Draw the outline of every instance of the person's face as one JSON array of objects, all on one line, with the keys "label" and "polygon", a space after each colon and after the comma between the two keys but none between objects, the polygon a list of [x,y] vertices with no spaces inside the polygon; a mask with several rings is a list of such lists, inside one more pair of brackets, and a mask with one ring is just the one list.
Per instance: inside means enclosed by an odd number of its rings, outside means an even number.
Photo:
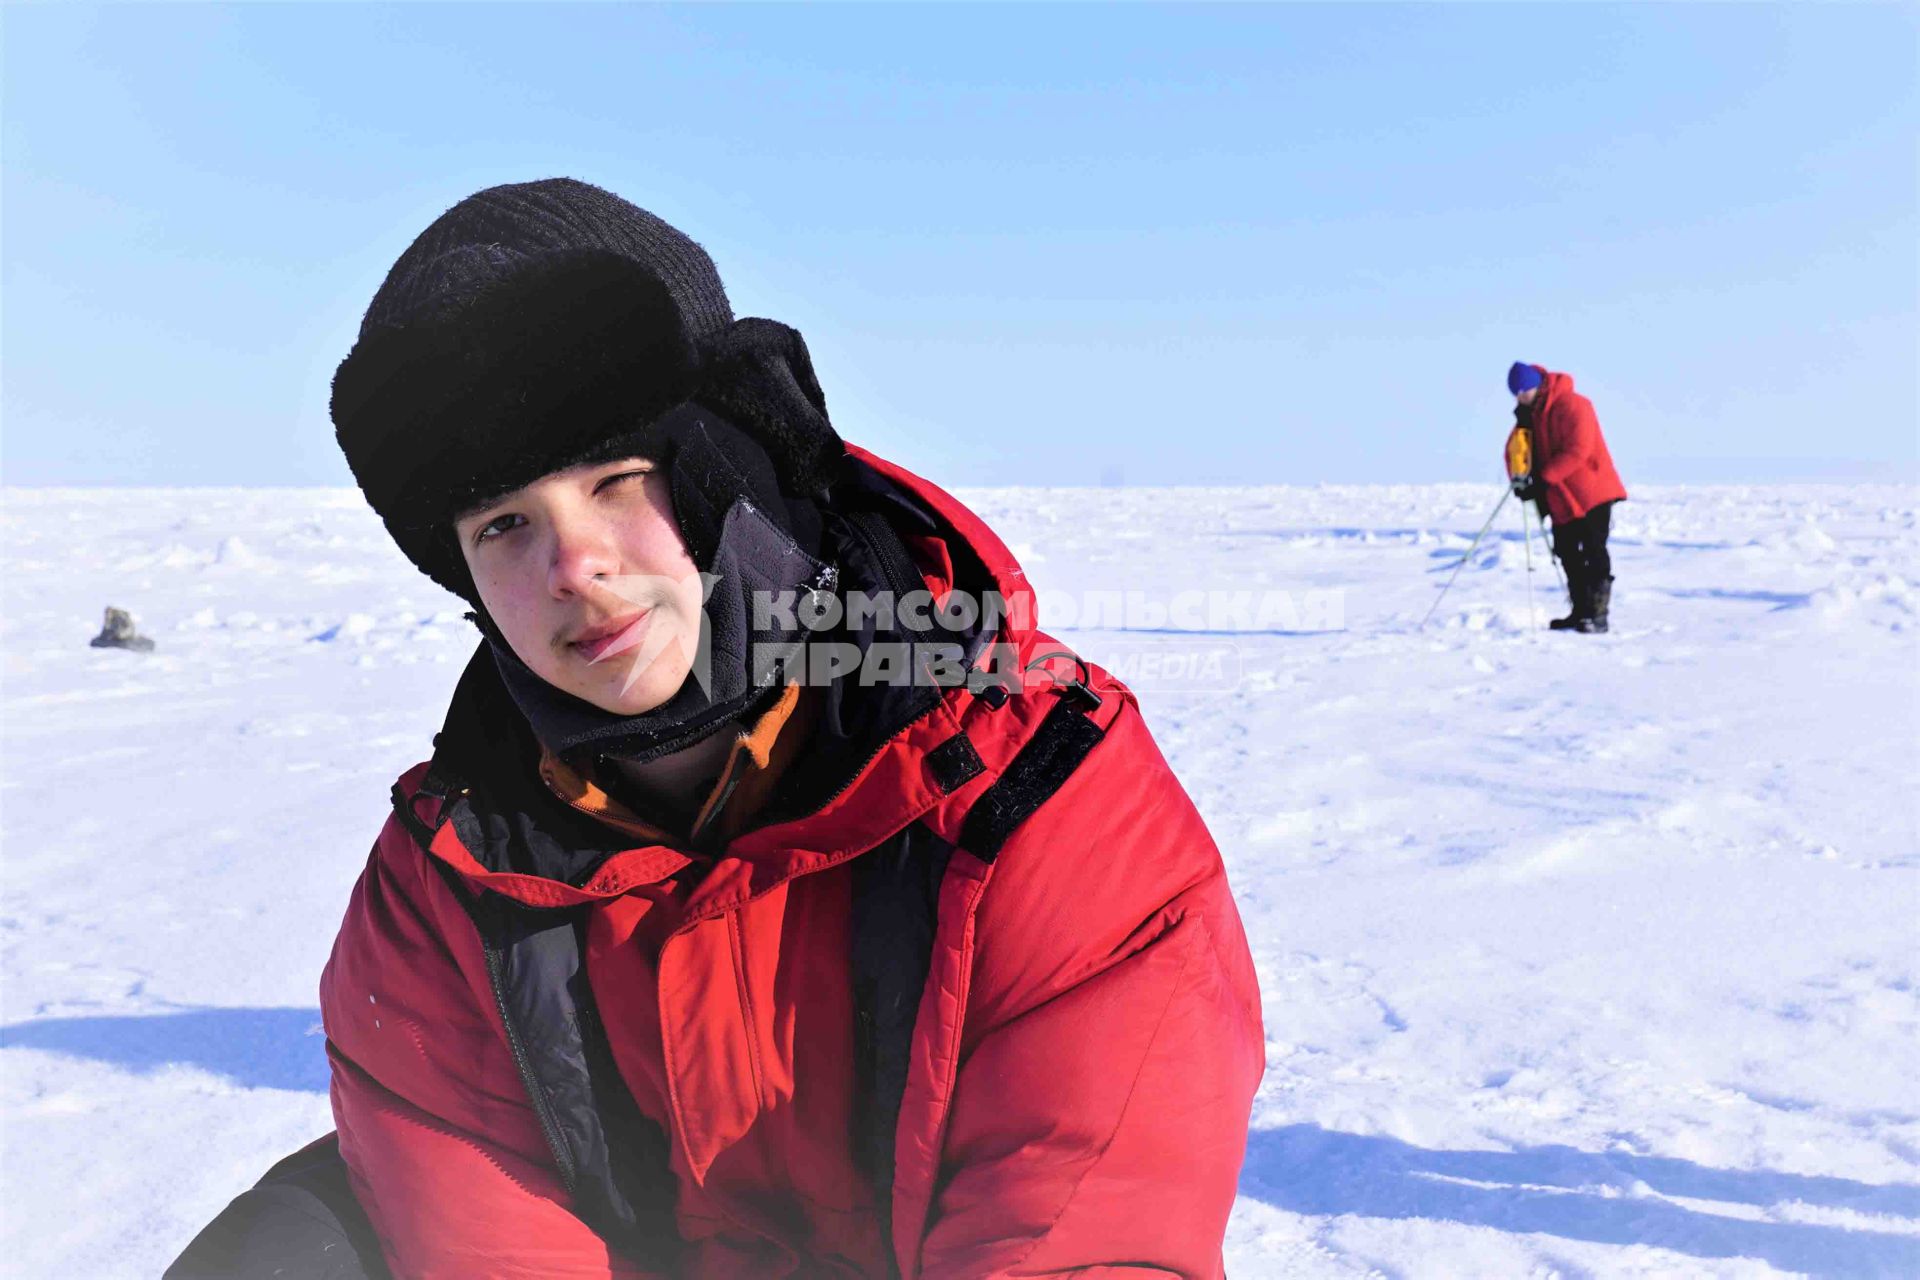
[{"label": "person's face", "polygon": [[483,605],[522,662],[551,685],[615,714],[636,715],[665,703],[683,684],[698,650],[702,597],[701,580],[671,513],[665,474],[642,457],[559,470],[457,518],[454,528]]},{"label": "person's face", "polygon": [[1541,388],[1538,386],[1527,389],[1516,394],[1517,403],[1524,406],[1532,405],[1537,397]]}]

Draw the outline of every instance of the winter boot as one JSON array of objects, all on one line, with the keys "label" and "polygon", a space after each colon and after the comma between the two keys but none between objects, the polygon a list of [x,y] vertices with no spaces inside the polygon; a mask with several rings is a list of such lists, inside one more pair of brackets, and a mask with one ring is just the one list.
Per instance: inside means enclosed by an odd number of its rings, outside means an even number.
[{"label": "winter boot", "polygon": [[1593,584],[1590,592],[1587,615],[1578,622],[1577,630],[1584,634],[1604,634],[1608,632],[1611,589],[1614,578],[1610,576]]},{"label": "winter boot", "polygon": [[1583,577],[1569,567],[1567,578],[1567,586],[1570,599],[1570,611],[1567,616],[1550,620],[1549,628],[1554,631],[1577,630],[1587,617],[1588,595]]}]

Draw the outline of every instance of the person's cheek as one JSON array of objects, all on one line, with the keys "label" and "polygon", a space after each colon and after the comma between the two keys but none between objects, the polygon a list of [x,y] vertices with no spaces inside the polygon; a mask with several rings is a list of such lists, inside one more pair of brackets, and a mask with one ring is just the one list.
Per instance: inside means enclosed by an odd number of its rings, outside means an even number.
[{"label": "person's cheek", "polygon": [[683,636],[691,650],[697,643],[702,621],[703,607],[703,588],[699,574],[690,570],[676,582],[675,591]]}]

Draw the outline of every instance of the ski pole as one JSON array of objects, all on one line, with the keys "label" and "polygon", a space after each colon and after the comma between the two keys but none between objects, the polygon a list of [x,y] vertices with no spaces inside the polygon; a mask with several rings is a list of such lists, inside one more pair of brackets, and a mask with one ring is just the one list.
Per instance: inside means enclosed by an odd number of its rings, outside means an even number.
[{"label": "ski pole", "polygon": [[1462,568],[1471,558],[1478,545],[1512,494],[1510,488],[1502,497],[1468,547],[1440,592],[1437,596],[1417,629],[1423,629],[1440,602],[1450,589]]},{"label": "ski pole", "polygon": [[1537,606],[1533,585],[1533,575],[1534,571],[1531,559],[1532,537],[1526,514],[1526,504],[1522,503],[1521,507],[1518,511],[1522,520],[1523,545],[1525,549],[1525,563],[1530,622],[1537,630],[1539,625]]}]

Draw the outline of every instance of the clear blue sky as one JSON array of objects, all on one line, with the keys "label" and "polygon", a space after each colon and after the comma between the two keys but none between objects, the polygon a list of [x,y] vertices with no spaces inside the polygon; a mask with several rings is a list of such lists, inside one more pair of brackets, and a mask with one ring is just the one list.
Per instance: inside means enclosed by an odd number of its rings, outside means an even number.
[{"label": "clear blue sky", "polygon": [[3,254],[3,478],[17,484],[350,484],[326,415],[329,379],[388,263],[443,208],[484,185],[564,173],[607,186],[683,227],[714,254],[740,313],[775,316],[807,333],[841,432],[948,482],[1179,483],[1498,479],[1506,364],[1520,357],[1570,371],[1595,401],[1627,481],[1914,477],[1920,468],[1919,10],[1917,6],[738,7],[5,5]]}]

